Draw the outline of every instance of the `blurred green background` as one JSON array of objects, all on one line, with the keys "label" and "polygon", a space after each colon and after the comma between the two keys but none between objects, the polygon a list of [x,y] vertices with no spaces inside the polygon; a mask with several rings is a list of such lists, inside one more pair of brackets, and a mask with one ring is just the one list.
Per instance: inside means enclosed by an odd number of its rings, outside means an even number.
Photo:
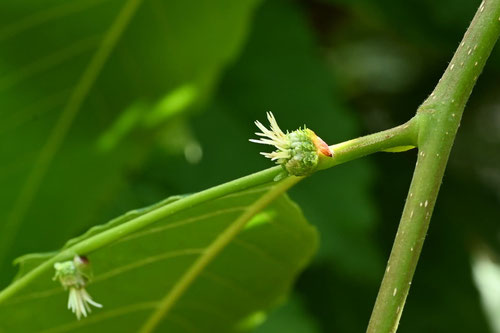
[{"label": "blurred green background", "polygon": [[[73,0],[10,0],[0,3],[0,286],[5,286],[16,272],[10,262],[20,254],[58,249],[66,240],[131,209],[151,204],[173,194],[194,192],[271,166],[269,162],[257,154],[262,148],[247,141],[253,136],[255,119],[264,120],[266,111],[273,111],[283,129],[295,129],[305,123],[330,144],[398,125],[410,118],[432,89],[446,67],[480,1],[312,0],[197,0]],[[500,332],[500,270],[496,264],[500,248],[500,48],[495,49],[466,109],[450,161],[421,258],[400,325],[400,332]],[[417,156],[414,151],[399,154],[378,154],[316,174],[293,189],[290,194],[320,232],[321,247],[312,265],[301,275],[290,298],[256,332],[364,332],[384,270]]]}]

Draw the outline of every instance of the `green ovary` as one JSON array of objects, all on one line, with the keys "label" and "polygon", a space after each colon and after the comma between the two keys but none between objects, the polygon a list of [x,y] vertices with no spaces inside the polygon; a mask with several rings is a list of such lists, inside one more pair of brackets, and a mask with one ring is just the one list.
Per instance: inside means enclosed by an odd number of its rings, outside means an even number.
[{"label": "green ovary", "polygon": [[290,141],[290,146],[289,150],[290,158],[288,159],[282,164],[289,174],[297,176],[306,176],[312,173],[318,165],[319,158],[317,149],[311,138],[316,134],[308,129],[299,129],[286,135]]}]

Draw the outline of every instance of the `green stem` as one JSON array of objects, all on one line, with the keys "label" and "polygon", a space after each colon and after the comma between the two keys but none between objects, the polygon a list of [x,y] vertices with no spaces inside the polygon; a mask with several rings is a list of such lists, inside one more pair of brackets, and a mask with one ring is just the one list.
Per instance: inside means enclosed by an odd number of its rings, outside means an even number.
[{"label": "green stem", "polygon": [[418,131],[416,118],[412,118],[411,120],[404,124],[390,129],[365,136],[330,146],[331,149],[334,153],[334,158],[323,158],[319,167],[320,170],[329,168],[376,152],[385,151],[403,151],[417,146],[417,135]]},{"label": "green stem", "polygon": [[500,0],[489,0],[482,3],[447,69],[431,95],[417,111],[419,152],[415,170],[398,230],[384,276],[368,327],[367,333],[383,333],[396,331],[428,228],[430,219],[435,203],[448,159],[465,105],[472,91],[474,85],[500,33]]},{"label": "green stem", "polygon": [[[153,223],[158,220],[164,218],[181,210],[197,205],[206,201],[215,199],[231,193],[270,182],[284,170],[279,165],[229,182],[194,194],[154,210],[113,228],[86,239],[60,252],[12,283],[0,292],[0,304],[21,290],[36,278],[45,272],[52,269],[54,263],[70,259],[76,253],[83,254],[92,252]],[[319,169],[324,169],[359,158],[372,153],[402,146],[411,146],[416,144],[416,123],[413,119],[407,123],[398,127],[331,146],[334,152],[334,158],[322,159]]]}]

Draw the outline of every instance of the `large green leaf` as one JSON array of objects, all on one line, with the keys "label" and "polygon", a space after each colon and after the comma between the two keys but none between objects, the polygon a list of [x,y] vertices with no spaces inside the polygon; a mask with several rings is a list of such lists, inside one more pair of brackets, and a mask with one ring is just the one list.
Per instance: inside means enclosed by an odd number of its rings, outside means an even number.
[{"label": "large green leaf", "polygon": [[[66,308],[67,292],[51,279],[55,271],[48,269],[32,280],[19,292],[0,305],[0,332],[135,332],[143,325],[161,300],[173,290],[200,255],[214,244],[219,236],[253,205],[271,191],[275,184],[261,186],[229,194],[217,199],[204,202],[159,219],[146,226],[88,254],[96,276],[87,289],[95,299],[104,305],[103,309],[97,309],[87,318],[78,321]],[[242,331],[252,328],[259,318],[259,313],[281,301],[297,274],[309,260],[316,248],[317,236],[314,228],[307,223],[300,210],[286,195],[280,195],[270,206],[257,212],[245,227],[195,279],[193,283],[163,319],[158,327],[160,332],[225,332]],[[182,204],[189,197],[176,197],[147,208],[131,212],[100,227],[95,227],[80,237],[68,242],[65,248],[71,248],[107,231],[114,231],[146,214],[173,204]],[[29,255],[19,259],[22,266],[19,279],[55,254],[42,255]]]},{"label": "large green leaf", "polygon": [[[194,107],[207,98],[221,70],[237,53],[245,38],[251,14],[259,0],[230,1],[100,0],[18,0],[0,2],[0,139],[3,143],[0,149],[0,285],[9,275],[6,263],[21,253],[60,246],[62,242],[101,220],[104,214],[110,218],[109,206],[116,206],[114,193],[127,191],[127,174],[142,164],[153,143],[155,135],[168,120]],[[51,233],[44,232],[51,225]],[[45,237],[33,237],[42,233]]]}]

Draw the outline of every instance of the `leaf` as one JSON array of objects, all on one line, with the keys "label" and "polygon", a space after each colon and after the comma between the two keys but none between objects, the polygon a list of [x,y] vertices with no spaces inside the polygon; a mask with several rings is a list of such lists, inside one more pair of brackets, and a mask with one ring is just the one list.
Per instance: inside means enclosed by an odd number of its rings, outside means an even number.
[{"label": "leaf", "polygon": [[[190,267],[239,217],[272,191],[277,185],[273,183],[233,193],[214,200],[208,200],[157,220],[153,223],[89,254],[95,277],[87,289],[94,299],[104,305],[103,309],[97,309],[87,318],[77,321],[73,314],[66,309],[67,292],[52,280],[53,269],[45,271],[18,293],[0,305],[0,332],[78,332],[137,331],[152,313],[160,301],[179,284]],[[315,229],[307,223],[299,208],[285,195],[281,195],[269,206],[256,214],[218,256],[196,276],[194,282],[181,296],[161,322],[158,331],[165,332],[229,332],[241,330],[252,322],[253,315],[269,308],[282,299],[296,276],[307,263],[316,249],[317,235]],[[133,217],[142,217],[156,208],[187,201],[188,196],[180,200],[176,197],[155,207],[128,213],[99,228],[93,228],[86,234],[66,244],[71,247],[108,230],[116,231]],[[43,256],[33,255],[19,259],[27,267],[44,260]]]},{"label": "leaf", "polygon": [[[20,0],[0,3],[0,118],[0,140],[6,144],[0,145],[0,256],[0,285],[10,275],[5,263],[17,255],[34,250],[48,250],[106,217],[116,215],[118,210],[109,212],[109,207],[138,205],[131,193],[128,202],[115,203],[116,193],[128,192],[129,174],[144,163],[160,129],[174,118],[194,109],[208,98],[220,72],[236,55],[245,37],[251,13],[260,0],[229,1],[103,0],[48,1]],[[50,233],[45,232],[48,224],[52,226]]]},{"label": "leaf", "polygon": [[386,152],[402,152],[413,149],[416,147],[414,146],[408,145],[410,146],[401,146],[388,149],[384,150]]}]

